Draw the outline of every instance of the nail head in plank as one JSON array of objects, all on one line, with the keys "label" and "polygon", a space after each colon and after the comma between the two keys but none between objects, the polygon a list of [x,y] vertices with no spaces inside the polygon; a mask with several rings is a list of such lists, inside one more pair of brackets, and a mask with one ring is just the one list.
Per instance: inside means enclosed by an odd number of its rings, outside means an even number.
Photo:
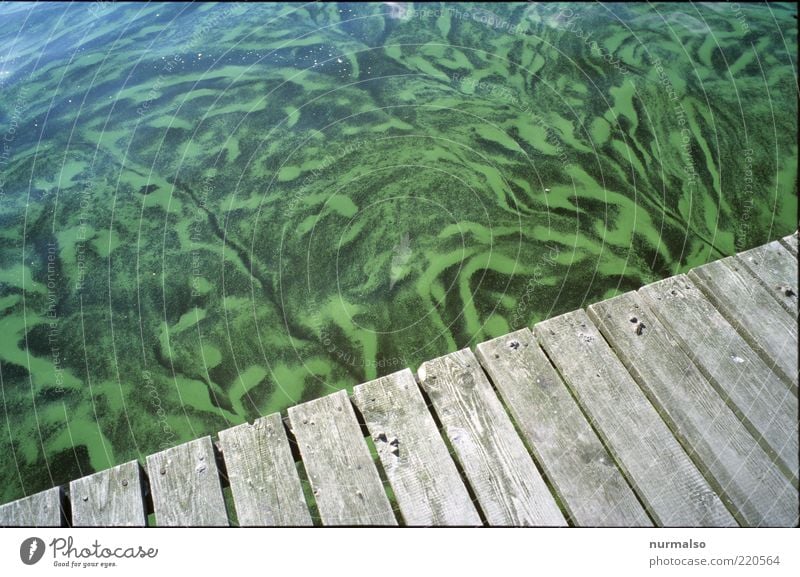
[{"label": "nail head in plank", "polygon": [[346,392],[339,392],[289,408],[288,412],[291,423],[314,494],[323,524],[328,525],[396,525],[397,522]]},{"label": "nail head in plank", "polygon": [[433,405],[483,511],[490,525],[506,525],[565,526],[566,522],[528,452],[473,354],[467,348],[425,363],[419,368],[419,378]]},{"label": "nail head in plank", "polygon": [[408,368],[355,387],[353,391],[353,401],[363,415],[406,524],[413,526],[481,525],[481,521],[464,484],[419,390],[413,375]]},{"label": "nail head in plank", "polygon": [[537,338],[570,387],[643,501],[659,524],[665,526],[735,526],[736,522],[683,449],[625,368],[609,347],[584,311],[578,310],[537,324],[534,329]]},{"label": "nail head in plank", "polygon": [[246,423],[220,432],[219,439],[234,500],[239,526],[312,526],[312,520],[303,495],[302,487],[280,415],[276,413],[256,420],[252,425]]},{"label": "nail head in plank", "polygon": [[141,470],[137,461],[130,462],[72,481],[70,485],[70,497],[72,513],[72,526],[77,527],[146,527],[146,514]]},{"label": "nail head in plank", "polygon": [[798,520],[798,494],[796,490],[677,344],[636,292],[630,292],[588,307],[589,316],[610,343],[616,354],[643,389],[701,470],[736,513],[738,520],[747,526],[795,526]]},{"label": "nail head in plank", "polygon": [[61,509],[62,491],[60,487],[55,487],[0,506],[0,526],[7,527],[61,527],[63,518]]},{"label": "nail head in plank", "polygon": [[774,241],[768,244],[751,249],[737,255],[736,259],[758,279],[762,285],[795,320],[798,315],[798,262],[797,255],[790,252],[779,241]]},{"label": "nail head in plank", "polygon": [[778,459],[790,478],[798,479],[798,457],[797,400],[784,383],[751,348],[733,327],[705,297],[698,287],[684,274],[641,287],[639,294],[707,379],[717,390],[764,448]]},{"label": "nail head in plank", "polygon": [[621,527],[652,526],[652,523],[610,455],[593,430],[563,382],[538,345],[528,329],[523,329],[478,345],[476,354],[498,391],[575,524],[579,526],[616,526]]},{"label": "nail head in plank", "polygon": [[693,280],[721,313],[742,335],[770,366],[774,366],[791,385],[796,393],[798,382],[798,340],[797,319],[788,314],[759,283],[732,258],[727,258],[701,266],[689,272],[689,278]]},{"label": "nail head in plank", "polygon": [[228,526],[228,520],[211,438],[207,436],[178,446],[147,457],[147,468],[153,500],[157,526]]}]

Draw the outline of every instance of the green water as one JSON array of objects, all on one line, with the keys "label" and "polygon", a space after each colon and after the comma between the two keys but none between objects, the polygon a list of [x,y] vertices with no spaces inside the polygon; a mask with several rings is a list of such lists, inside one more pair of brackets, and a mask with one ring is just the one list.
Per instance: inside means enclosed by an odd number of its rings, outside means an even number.
[{"label": "green water", "polygon": [[797,41],[795,9],[787,5],[545,4],[477,5],[346,4],[272,5],[0,4],[0,373],[2,388],[0,502],[237,424],[485,340],[787,234],[797,226]]}]

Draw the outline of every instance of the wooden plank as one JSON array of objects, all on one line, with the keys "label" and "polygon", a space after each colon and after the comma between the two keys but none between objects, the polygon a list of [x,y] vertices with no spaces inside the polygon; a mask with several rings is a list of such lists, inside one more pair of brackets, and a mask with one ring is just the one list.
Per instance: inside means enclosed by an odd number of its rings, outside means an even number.
[{"label": "wooden plank", "polygon": [[62,517],[61,505],[62,491],[60,487],[55,487],[0,506],[0,526],[5,527],[62,527]]},{"label": "wooden plank", "polygon": [[798,492],[764,451],[733,412],[704,377],[635,292],[630,293],[590,306],[588,310],[590,317],[607,339],[618,356],[642,388],[713,487],[744,526],[795,526],[798,521]]},{"label": "wooden plank", "polygon": [[477,345],[477,356],[489,375],[521,431],[569,514],[574,524],[580,526],[652,526],[652,523],[610,455],[602,444],[559,376],[539,347],[528,328]]},{"label": "wooden plank", "polygon": [[157,526],[228,526],[228,520],[211,438],[207,436],[147,457],[147,468],[153,500]]},{"label": "wooden plank", "polygon": [[303,461],[306,468],[323,524],[328,525],[397,525],[396,520],[352,407],[345,391],[338,392],[288,409],[291,426],[299,445]]},{"label": "wooden plank", "polygon": [[797,255],[793,254],[778,241],[774,241],[766,245],[760,246],[737,255],[736,260],[746,268],[779,303],[796,320],[798,313],[798,262]]},{"label": "wooden plank", "polygon": [[519,436],[472,352],[465,349],[425,363],[420,368],[418,373],[422,386],[428,395],[463,468],[466,476],[490,525],[504,525],[565,526],[566,522]]},{"label": "wooden plank", "polygon": [[577,400],[588,416],[658,525],[667,526],[735,526],[736,522],[683,449],[625,368],[609,347],[584,311],[580,310],[537,324],[534,329],[537,338],[574,393]]},{"label": "wooden plank", "polygon": [[787,249],[791,252],[796,256],[798,255],[798,231],[781,239],[781,241]]},{"label": "wooden plank", "polygon": [[77,527],[146,527],[146,512],[141,470],[136,460],[118,466],[71,482],[70,487],[70,496],[72,515],[72,526]]},{"label": "wooden plank", "polygon": [[405,369],[382,378],[354,387],[353,401],[362,413],[402,513],[405,524],[413,526],[482,525],[481,519],[475,507],[419,390],[411,370]]},{"label": "wooden plank", "polygon": [[313,524],[303,493],[302,487],[280,415],[276,413],[256,420],[252,425],[247,423],[219,432],[219,439],[234,500],[239,526],[309,526]]},{"label": "wooden plank", "polygon": [[797,319],[787,314],[768,292],[732,258],[728,258],[713,262],[690,271],[688,277],[692,279],[721,313],[740,333],[769,366],[778,372],[793,388],[796,394],[798,382],[798,334]]},{"label": "wooden plank", "polygon": [[724,318],[687,276],[679,275],[644,287],[638,291],[646,303],[704,375],[749,429],[751,433],[769,453],[777,458],[790,478],[798,479],[798,422],[797,400],[782,381],[749,346],[739,334]]}]

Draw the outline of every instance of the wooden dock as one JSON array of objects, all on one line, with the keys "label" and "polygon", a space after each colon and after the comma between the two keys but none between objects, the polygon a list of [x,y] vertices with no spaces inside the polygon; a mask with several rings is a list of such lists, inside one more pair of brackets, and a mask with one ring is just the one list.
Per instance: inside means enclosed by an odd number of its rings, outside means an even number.
[{"label": "wooden dock", "polygon": [[416,375],[406,369],[359,386],[290,408],[286,416],[275,414],[164,451],[148,457],[144,466],[132,461],[0,507],[0,526],[309,526],[314,525],[421,526],[702,526],[795,527],[798,523],[798,251],[796,234],[533,326],[422,364]]}]

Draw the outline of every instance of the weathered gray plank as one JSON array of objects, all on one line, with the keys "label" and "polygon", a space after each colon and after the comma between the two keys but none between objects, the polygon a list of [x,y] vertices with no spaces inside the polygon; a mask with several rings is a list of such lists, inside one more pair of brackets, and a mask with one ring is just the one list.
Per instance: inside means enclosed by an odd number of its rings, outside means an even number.
[{"label": "weathered gray plank", "polygon": [[533,328],[536,336],[560,372],[655,520],[657,524],[664,526],[735,526],[736,522],[675,438],[631,376],[611,350],[584,311],[578,310],[538,324]]},{"label": "weathered gray plank", "polygon": [[782,381],[763,361],[705,297],[689,278],[683,274],[644,287],[638,291],[647,304],[705,376],[749,429],[752,434],[769,453],[777,457],[790,478],[798,479],[798,422],[797,400]]},{"label": "weathered gray plank", "polygon": [[481,520],[420,392],[411,370],[405,369],[382,378],[354,387],[353,401],[362,413],[400,508],[405,524],[414,526],[481,525]]},{"label": "weathered gray plank", "polygon": [[207,436],[147,457],[147,468],[153,500],[157,526],[225,526],[229,525],[211,438]]},{"label": "weathered gray plank", "polygon": [[494,525],[510,525],[565,526],[566,522],[519,436],[473,354],[468,348],[422,364],[418,372],[422,386],[428,394],[489,524]]},{"label": "weathered gray plank", "polygon": [[140,466],[137,461],[133,461],[70,482],[70,496],[72,515],[72,526],[77,527],[124,527],[146,527],[146,512]]},{"label": "weathered gray plank", "polygon": [[61,487],[55,487],[0,506],[0,526],[5,527],[62,527],[61,494]]},{"label": "weathered gray plank", "polygon": [[713,262],[690,271],[688,277],[692,279],[721,313],[742,335],[745,339],[762,357],[768,365],[772,367],[791,384],[796,394],[798,382],[798,334],[797,319],[787,314],[784,310],[765,289],[732,258],[728,257],[719,261]]},{"label": "weathered gray plank", "polygon": [[477,345],[477,356],[492,380],[575,525],[582,526],[652,526],[652,523],[613,460],[591,427],[555,370],[539,347],[528,328]]},{"label": "weathered gray plank", "polygon": [[634,291],[591,306],[588,310],[589,316],[611,344],[615,352],[646,393],[699,468],[735,514],[739,522],[746,526],[795,526],[798,521],[798,492],[759,445],[746,428],[671,337],[668,332]]},{"label": "weathered gray plank", "polygon": [[246,423],[220,432],[219,437],[222,452],[240,526],[309,526],[313,524],[303,494],[302,487],[280,415],[276,413],[256,420],[252,425]]},{"label": "weathered gray plank", "polygon": [[789,249],[796,257],[798,254],[798,235],[797,231],[781,239],[781,241],[787,249]]},{"label": "weathered gray plank", "polygon": [[774,241],[768,244],[752,249],[737,255],[736,260],[741,263],[760,281],[762,285],[781,305],[788,312],[796,319],[798,314],[798,262],[797,255],[790,252],[779,241]]},{"label": "weathered gray plank", "polygon": [[304,464],[312,487],[323,524],[328,525],[397,525],[396,520],[352,407],[345,391],[338,392],[288,409],[291,426],[298,443]]}]

